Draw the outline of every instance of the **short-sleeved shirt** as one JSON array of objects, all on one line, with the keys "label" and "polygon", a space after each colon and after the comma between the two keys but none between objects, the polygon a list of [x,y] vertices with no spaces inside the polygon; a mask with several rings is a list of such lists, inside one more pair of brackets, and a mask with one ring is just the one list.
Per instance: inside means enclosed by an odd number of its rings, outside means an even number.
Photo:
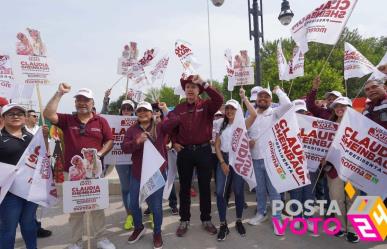
[{"label": "short-sleeved shirt", "polygon": [[81,151],[83,147],[84,148],[94,148],[98,150],[102,149],[103,145],[108,141],[113,139],[112,131],[107,121],[102,117],[98,115],[94,114],[92,118],[85,124],[84,133],[85,134],[81,135],[81,129],[82,123],[79,119],[76,114],[58,114],[58,121],[57,126],[62,129],[63,133],[65,147],[64,152],[65,162],[64,169],[67,173],[71,164],[71,158],[75,155],[82,155]]},{"label": "short-sleeved shirt", "polygon": [[0,162],[7,163],[7,164],[16,165],[31,141],[33,137],[34,136],[30,133],[24,128],[22,128],[22,137],[20,138],[14,136],[8,133],[4,127],[1,131],[0,136]]},{"label": "short-sleeved shirt", "polygon": [[231,124],[227,124],[227,126],[221,132],[220,130],[222,126],[223,122],[224,119],[218,119],[215,126],[216,132],[218,134],[220,134],[221,146],[221,151],[227,153],[229,153],[231,149],[232,137],[232,133]]}]

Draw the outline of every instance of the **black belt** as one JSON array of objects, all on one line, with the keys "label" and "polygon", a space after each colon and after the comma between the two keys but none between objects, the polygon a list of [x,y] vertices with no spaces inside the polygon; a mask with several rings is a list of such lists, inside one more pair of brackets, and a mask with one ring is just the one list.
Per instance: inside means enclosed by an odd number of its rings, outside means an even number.
[{"label": "black belt", "polygon": [[210,143],[207,142],[202,144],[187,145],[183,145],[184,149],[186,149],[194,151],[200,148],[204,148],[205,147],[210,146]]}]

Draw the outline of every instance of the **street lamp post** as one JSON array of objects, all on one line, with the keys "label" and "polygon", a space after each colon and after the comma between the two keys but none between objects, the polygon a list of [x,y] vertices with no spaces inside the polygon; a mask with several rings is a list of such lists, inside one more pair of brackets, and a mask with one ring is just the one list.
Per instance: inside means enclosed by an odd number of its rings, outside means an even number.
[{"label": "street lamp post", "polygon": [[[255,85],[261,86],[260,50],[260,42],[264,42],[263,22],[262,5],[262,0],[253,0],[252,7],[251,6],[250,0],[248,0],[249,25],[249,32],[250,40],[254,37],[255,57]],[[278,18],[282,25],[288,25],[291,21],[294,15],[290,8],[289,2],[287,0],[283,0],[281,6],[281,11]],[[251,15],[253,18],[253,31],[251,28]]]}]

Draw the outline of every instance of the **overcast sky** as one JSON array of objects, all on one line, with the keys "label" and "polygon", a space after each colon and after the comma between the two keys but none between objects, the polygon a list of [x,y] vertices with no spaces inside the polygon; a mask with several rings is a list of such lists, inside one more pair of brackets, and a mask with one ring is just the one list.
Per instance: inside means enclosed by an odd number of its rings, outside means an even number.
[{"label": "overcast sky", "polygon": [[[28,27],[40,30],[42,38],[46,45],[52,68],[51,85],[42,87],[43,102],[46,103],[56,90],[59,82],[67,82],[73,86],[72,92],[64,97],[59,107],[60,111],[69,112],[73,110],[72,96],[78,88],[87,87],[94,91],[96,98],[96,108],[100,110],[104,91],[120,77],[116,72],[118,58],[121,54],[123,46],[131,41],[136,41],[141,55],[145,49],[157,47],[161,50],[159,55],[166,54],[170,55],[170,63],[163,82],[173,87],[178,84],[182,69],[181,65],[174,54],[174,43],[176,39],[182,39],[191,43],[196,58],[201,64],[199,71],[204,78],[210,78],[209,68],[207,16],[207,0],[113,0],[109,1],[91,0],[11,0],[2,4],[2,21],[0,25],[0,50],[13,55],[15,50],[16,34]],[[216,7],[210,4],[210,17],[213,70],[213,78],[221,82],[225,73],[223,51],[228,47],[235,53],[240,50],[247,49],[251,58],[254,59],[254,44],[249,40],[248,27],[247,0],[226,0],[222,7]],[[387,21],[386,16],[387,0],[359,0],[347,25],[350,29],[357,28],[363,36],[386,36]],[[263,0],[264,26],[265,41],[290,37],[290,26],[282,26],[277,19],[281,4],[281,0]],[[295,15],[292,23],[301,18],[326,0],[288,0]],[[126,82],[122,80],[112,91],[112,100],[124,92]],[[156,87],[162,82],[155,82]],[[32,101],[36,100],[35,93]]]}]

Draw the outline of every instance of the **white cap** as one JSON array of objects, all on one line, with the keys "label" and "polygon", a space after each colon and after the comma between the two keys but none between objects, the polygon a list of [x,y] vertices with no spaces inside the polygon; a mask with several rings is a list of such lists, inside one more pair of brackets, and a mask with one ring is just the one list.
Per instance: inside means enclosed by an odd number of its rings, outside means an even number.
[{"label": "white cap", "polygon": [[257,95],[262,92],[264,92],[270,95],[271,98],[272,96],[272,91],[271,93],[270,89],[266,88],[261,88],[257,93]]},{"label": "white cap", "polygon": [[26,109],[21,105],[15,103],[11,103],[6,105],[1,108],[1,116],[2,116],[7,112],[12,109],[18,109],[24,112],[26,112]]},{"label": "white cap", "polygon": [[295,105],[295,110],[296,112],[302,110],[307,111],[306,102],[304,100],[300,99],[297,99],[293,101],[294,107]]},{"label": "white cap", "polygon": [[214,116],[218,115],[222,115],[224,114],[220,111],[217,111],[214,115]]},{"label": "white cap", "polygon": [[81,90],[80,88],[75,96],[74,94],[74,97],[81,96],[83,96],[90,99],[93,99],[93,93],[90,89],[86,88],[81,88]]},{"label": "white cap", "polygon": [[141,101],[143,102],[138,103],[136,110],[136,111],[141,108],[144,108],[150,111],[153,111],[153,109],[150,103],[145,101]]},{"label": "white cap", "polygon": [[234,107],[232,108],[238,109],[239,105],[238,101],[234,100],[235,99],[231,99],[227,101],[225,105],[225,106],[229,106],[227,105]]},{"label": "white cap", "polygon": [[340,104],[348,106],[352,106],[352,101],[347,97],[340,97],[335,100],[334,101],[330,106],[331,110],[332,109],[337,105],[335,104]]},{"label": "white cap", "polygon": [[135,105],[133,101],[131,100],[124,100],[121,105],[121,107],[124,105],[129,105],[134,109],[135,109]]},{"label": "white cap", "polygon": [[251,91],[250,101],[254,101],[258,98],[257,97],[258,92],[263,88],[259,86],[255,86],[257,87],[253,87],[251,90]]},{"label": "white cap", "polygon": [[332,91],[325,93],[324,97],[325,99],[328,98],[329,95],[335,95],[337,97],[342,97],[342,94],[340,92],[336,91]]}]

